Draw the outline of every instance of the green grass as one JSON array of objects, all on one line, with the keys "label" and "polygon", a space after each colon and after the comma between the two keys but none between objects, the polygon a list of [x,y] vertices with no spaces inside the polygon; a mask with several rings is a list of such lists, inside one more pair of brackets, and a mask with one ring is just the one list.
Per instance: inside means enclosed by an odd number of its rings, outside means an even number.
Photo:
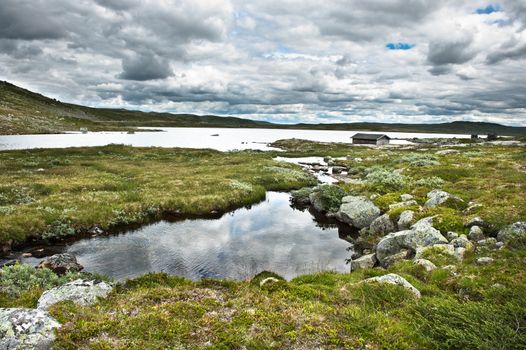
[{"label": "green grass", "polygon": [[[324,272],[259,286],[262,279],[276,276],[267,271],[248,281],[204,280],[196,282],[163,274],[149,274],[117,286],[108,298],[92,306],[81,307],[66,301],[56,305],[50,311],[64,326],[58,331],[54,349],[352,349],[522,349],[526,347],[526,244],[517,240],[501,251],[480,247],[467,252],[462,262],[437,250],[428,250],[425,256],[439,268],[430,272],[408,260],[396,263],[387,269],[366,269],[347,274]],[[0,229],[7,238],[26,239],[29,232],[58,236],[69,234],[68,227],[78,231],[95,223],[105,227],[148,220],[166,212],[198,215],[259,201],[269,189],[290,189],[313,185],[314,181],[297,167],[272,161],[277,153],[243,152],[222,153],[209,150],[164,149],[110,146],[95,148],[0,152]],[[449,205],[420,210],[414,205],[415,219],[435,215],[434,225],[443,232],[466,233],[465,222],[476,215],[497,228],[526,218],[526,174],[522,170],[526,163],[525,148],[472,145],[456,154],[435,155],[440,148],[429,145],[406,150],[353,147],[343,144],[326,144],[295,140],[277,142],[289,156],[349,156],[348,160],[338,161],[351,168],[352,177],[364,180],[372,169],[387,169],[384,183],[381,176],[362,184],[339,184],[346,193],[369,196],[379,194],[375,201],[384,211],[404,193],[411,193],[419,205],[425,204],[427,192],[437,186],[477,206],[466,211],[465,206]],[[0,307],[34,306],[43,288],[63,282],[45,272],[33,273],[27,268],[6,275],[5,268],[0,273]],[[398,286],[363,284],[362,279],[388,273],[400,274],[422,292],[421,300]],[[403,186],[395,186],[389,177],[395,170],[404,176]],[[492,264],[478,266],[476,259],[483,256],[495,258]],[[364,236],[360,238],[372,245],[380,238]],[[395,218],[407,207],[388,212]]]},{"label": "green grass", "polygon": [[263,200],[267,190],[288,190],[316,184],[315,179],[304,172],[297,166],[273,161],[270,154],[252,151],[225,153],[209,150],[134,148],[115,145],[104,147],[57,150],[7,151],[0,153],[0,244],[11,240],[22,242],[31,237],[51,239],[81,233],[95,224],[105,229],[126,225],[142,223],[159,218],[166,214],[189,215],[206,215],[223,212]]}]

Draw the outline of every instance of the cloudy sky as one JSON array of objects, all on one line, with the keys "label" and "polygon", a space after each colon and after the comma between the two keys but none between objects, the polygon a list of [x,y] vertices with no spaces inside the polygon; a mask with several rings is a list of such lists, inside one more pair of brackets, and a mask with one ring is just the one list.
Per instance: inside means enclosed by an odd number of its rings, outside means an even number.
[{"label": "cloudy sky", "polygon": [[186,113],[229,115],[278,122],[441,122],[455,120],[491,121],[511,125],[526,125],[526,0],[504,0],[497,2],[446,0],[155,0],[0,0],[0,78],[24,87],[64,101],[88,105]]}]

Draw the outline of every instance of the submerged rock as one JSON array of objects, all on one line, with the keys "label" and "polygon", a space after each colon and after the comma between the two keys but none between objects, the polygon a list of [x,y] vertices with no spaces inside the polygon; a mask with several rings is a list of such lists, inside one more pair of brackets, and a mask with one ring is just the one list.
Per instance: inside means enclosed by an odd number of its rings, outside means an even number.
[{"label": "submerged rock", "polygon": [[111,291],[113,287],[105,282],[92,280],[90,281],[79,279],[44,292],[38,301],[38,309],[46,309],[50,306],[59,302],[69,300],[80,305],[89,305],[95,303],[97,299],[106,297]]},{"label": "submerged rock", "polygon": [[497,236],[497,240],[505,242],[507,242],[513,239],[525,238],[526,236],[526,221],[521,221],[523,222],[516,222],[504,228],[498,232]]},{"label": "submerged rock", "polygon": [[83,266],[78,263],[75,256],[71,254],[67,253],[61,254],[56,254],[45,259],[40,262],[37,268],[47,268],[58,274],[64,274],[68,272],[77,272],[82,270]]},{"label": "submerged rock", "polygon": [[336,218],[341,221],[349,224],[357,228],[363,228],[369,226],[376,218],[380,216],[380,209],[373,204],[370,200],[362,196],[346,196],[342,198],[342,203],[338,212],[337,213]]},{"label": "submerged rock", "polygon": [[396,274],[391,273],[383,276],[374,277],[364,280],[365,283],[391,284],[400,286],[408,290],[412,293],[418,298],[420,298],[422,293],[418,290],[404,278]]},{"label": "submerged rock", "polygon": [[0,349],[12,350],[17,349],[34,349],[43,350],[51,348],[51,342],[55,339],[54,330],[60,327],[59,323],[45,311],[36,309],[12,308],[10,309],[0,309]]},{"label": "submerged rock", "polygon": [[364,255],[357,259],[351,261],[351,271],[356,271],[356,270],[372,268],[374,267],[377,261],[376,256],[375,254],[366,254],[368,255]]}]

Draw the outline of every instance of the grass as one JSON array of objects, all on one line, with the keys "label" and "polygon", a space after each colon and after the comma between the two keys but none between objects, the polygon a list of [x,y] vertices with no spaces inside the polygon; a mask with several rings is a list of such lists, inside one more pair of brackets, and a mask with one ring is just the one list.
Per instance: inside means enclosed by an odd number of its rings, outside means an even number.
[{"label": "grass", "polygon": [[[482,247],[467,252],[462,262],[436,249],[427,251],[424,256],[439,268],[430,272],[408,260],[398,262],[386,269],[366,269],[347,274],[326,272],[260,284],[266,277],[280,277],[266,271],[250,281],[204,280],[196,282],[163,274],[151,274],[119,284],[108,298],[94,305],[82,307],[67,301],[53,306],[50,312],[64,325],[57,333],[54,349],[355,349],[522,349],[526,347],[526,241],[516,241],[500,251]],[[152,149],[109,146],[96,148],[0,152],[0,230],[18,239],[28,238],[26,232],[49,232],[53,235],[69,234],[66,228],[74,228],[76,232],[95,223],[104,227],[147,220],[165,211],[199,215],[258,201],[268,189],[292,189],[314,184],[313,179],[294,166],[272,161],[277,153],[243,152],[222,153],[209,150]],[[526,153],[524,147],[483,146],[475,144],[461,148],[457,154],[437,155],[438,147],[427,145],[413,149],[381,149],[291,140],[277,142],[287,156],[349,156],[340,162],[349,167],[353,177],[366,181],[339,185],[346,193],[369,196],[377,193],[375,201],[385,211],[405,193],[411,193],[420,207],[426,202],[426,193],[437,186],[465,200],[466,206],[450,205],[422,209],[413,205],[388,211],[394,219],[405,209],[415,210],[415,219],[435,215],[434,225],[443,232],[467,233],[463,223],[478,215],[496,229],[526,218]],[[0,282],[0,307],[34,306],[44,283],[27,269],[6,276],[5,269],[0,270],[5,282]],[[421,300],[398,286],[359,283],[365,278],[397,272],[422,292]],[[483,256],[493,257],[494,261],[487,265],[476,265],[476,259]],[[366,180],[372,169],[386,171],[372,181]],[[45,272],[38,272],[54,285],[61,282]],[[380,237],[361,237],[372,245]],[[402,174],[403,182],[393,181],[392,174]],[[311,192],[304,190],[296,194],[300,200]],[[38,281],[33,283],[13,283],[19,276],[22,281]]]},{"label": "grass", "polygon": [[96,224],[105,229],[110,229],[124,225],[139,224],[170,214],[186,216],[215,214],[263,200],[267,190],[289,190],[315,184],[315,179],[302,171],[297,166],[273,161],[269,155],[261,152],[241,152],[223,153],[211,150],[140,148],[113,145],[103,147],[56,150],[6,151],[0,153],[0,244],[11,241],[23,242],[29,238],[53,239],[81,233]]}]

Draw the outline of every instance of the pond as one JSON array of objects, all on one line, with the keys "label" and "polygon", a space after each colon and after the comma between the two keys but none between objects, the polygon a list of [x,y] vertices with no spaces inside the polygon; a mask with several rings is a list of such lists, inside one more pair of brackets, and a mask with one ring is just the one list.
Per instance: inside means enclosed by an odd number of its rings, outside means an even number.
[{"label": "pond", "polygon": [[[196,148],[210,148],[222,151],[239,150],[244,149],[271,150],[268,144],[281,139],[288,139],[293,138],[324,142],[337,142],[350,143],[350,137],[357,132],[353,131],[305,130],[281,129],[206,128],[161,128],[162,132],[146,131],[130,134],[123,132],[101,132],[57,134],[47,135],[16,135],[0,136],[0,150],[42,148],[54,148],[100,146],[107,145],[112,143],[130,145],[140,147],[173,147]],[[414,133],[404,133],[388,132],[384,133],[393,138],[429,138],[446,137],[469,138],[469,135],[428,134]],[[409,140],[391,140],[391,144],[409,144]]]},{"label": "pond", "polygon": [[[196,219],[173,222],[163,221],[121,234],[81,239],[54,250],[73,253],[88,272],[102,273],[118,280],[139,276],[149,272],[163,272],[192,279],[211,278],[247,279],[264,270],[273,271],[288,279],[304,274],[330,270],[340,272],[349,272],[349,266],[345,261],[352,255],[351,244],[345,239],[353,233],[349,226],[334,222],[330,222],[307,210],[298,210],[291,206],[289,193],[268,192],[266,200],[249,208],[244,208],[228,213],[217,219]],[[22,261],[35,265],[42,259],[22,257]]]}]

